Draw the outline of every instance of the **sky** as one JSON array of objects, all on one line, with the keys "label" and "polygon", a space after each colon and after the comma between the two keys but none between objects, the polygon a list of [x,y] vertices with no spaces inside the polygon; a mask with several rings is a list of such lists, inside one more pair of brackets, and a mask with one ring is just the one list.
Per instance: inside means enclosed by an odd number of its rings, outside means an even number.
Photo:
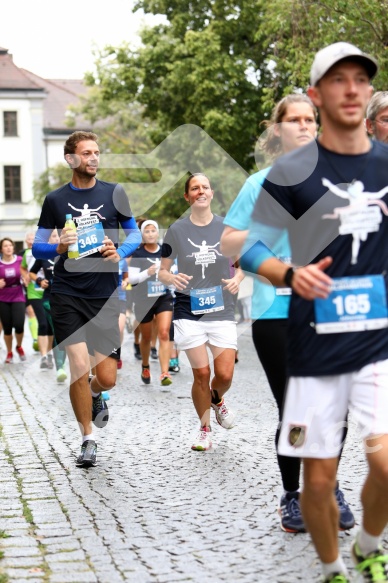
[{"label": "sky", "polygon": [[19,67],[24,68],[46,79],[82,79],[85,73],[92,70],[95,59],[92,52],[96,48],[100,49],[109,44],[117,47],[124,42],[129,42],[134,45],[139,45],[138,29],[145,24],[151,26],[161,22],[162,18],[144,14],[139,11],[133,15],[132,10],[136,0],[67,0],[60,2],[53,0],[7,0],[2,7],[2,25],[0,29],[0,47],[5,48],[12,54],[14,63]]}]

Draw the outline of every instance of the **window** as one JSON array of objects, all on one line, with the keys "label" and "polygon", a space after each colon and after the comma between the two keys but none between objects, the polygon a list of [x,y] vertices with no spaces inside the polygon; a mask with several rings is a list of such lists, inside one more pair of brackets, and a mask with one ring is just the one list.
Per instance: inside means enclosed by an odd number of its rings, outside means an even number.
[{"label": "window", "polygon": [[4,179],[5,201],[8,202],[21,202],[21,166],[4,166]]},{"label": "window", "polygon": [[4,135],[6,137],[12,137],[17,136],[17,112],[11,111],[4,111],[3,113]]}]

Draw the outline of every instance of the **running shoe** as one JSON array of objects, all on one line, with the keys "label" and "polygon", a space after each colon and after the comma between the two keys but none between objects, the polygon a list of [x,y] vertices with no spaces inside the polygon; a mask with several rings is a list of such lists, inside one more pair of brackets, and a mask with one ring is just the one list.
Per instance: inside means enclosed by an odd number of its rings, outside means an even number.
[{"label": "running shoe", "polygon": [[137,360],[141,360],[142,356],[141,358],[140,345],[135,343],[134,344],[134,355]]},{"label": "running shoe", "polygon": [[60,383],[64,382],[67,378],[67,374],[63,368],[59,368],[57,372],[57,382]]},{"label": "running shoe", "polygon": [[156,347],[151,347],[150,354],[151,358],[155,360],[158,359],[158,353]]},{"label": "running shoe", "polygon": [[16,351],[18,354],[22,362],[26,361],[26,356],[22,347],[20,346],[16,346]]},{"label": "running shoe", "polygon": [[93,467],[97,465],[97,459],[96,461],[97,452],[97,445],[95,441],[91,440],[86,440],[81,447],[81,452],[76,461],[76,467]]},{"label": "running shoe", "polygon": [[41,358],[40,369],[43,370],[48,370],[48,363],[46,355]]},{"label": "running shoe", "polygon": [[117,362],[117,368],[118,370],[122,369],[123,363],[121,359],[118,359]]},{"label": "running shoe", "polygon": [[350,581],[344,574],[340,573],[334,573],[323,579],[323,583],[350,583]]},{"label": "running shoe", "polygon": [[353,528],[355,524],[355,519],[353,514],[348,504],[345,499],[344,494],[339,488],[338,484],[335,490],[335,495],[339,511],[339,529],[343,531]]},{"label": "running shoe", "polygon": [[101,393],[96,397],[92,397],[92,421],[97,427],[102,428],[106,426],[109,420],[109,410],[107,405]]},{"label": "running shoe", "polygon": [[5,360],[5,364],[9,364],[13,363],[13,353],[8,351],[7,356]]},{"label": "running shoe", "polygon": [[38,341],[39,340],[35,339],[33,341],[32,347],[35,352],[39,352],[39,346]]},{"label": "running shoe", "polygon": [[166,386],[168,386],[172,384],[172,380],[171,376],[167,371],[166,373],[162,373],[160,376],[161,385]]},{"label": "running shoe", "polygon": [[231,410],[227,408],[227,407],[223,398],[222,401],[217,404],[212,402],[211,406],[214,409],[217,422],[225,429],[230,429],[234,427],[235,423],[235,414]]},{"label": "running shoe", "polygon": [[306,532],[304,523],[300,507],[299,492],[288,492],[281,496],[278,512],[281,520],[281,529],[286,532],[293,533],[297,533]]},{"label": "running shoe", "polygon": [[109,391],[105,391],[101,392],[101,394],[102,396],[105,401],[110,400],[110,396]]},{"label": "running shoe", "polygon": [[172,358],[174,359],[170,359],[169,366],[169,372],[176,373],[178,373],[180,370],[179,362],[178,358]]},{"label": "running shoe", "polygon": [[151,376],[149,367],[146,367],[142,366],[141,378],[144,383],[146,384],[150,384],[151,380]]},{"label": "running shoe", "polygon": [[53,355],[49,353],[47,356],[47,368],[51,370],[54,368]]},{"label": "running shoe", "polygon": [[381,582],[388,581],[388,555],[383,553],[382,549],[380,548],[372,552],[365,556],[362,555],[356,541],[353,541],[351,548],[351,554],[356,567],[356,569],[359,575],[357,581],[361,583],[361,581],[372,582]]},{"label": "running shoe", "polygon": [[205,451],[211,448],[212,444],[212,432],[210,427],[203,426],[205,427],[201,427],[195,440],[191,447],[192,450],[199,451]]}]

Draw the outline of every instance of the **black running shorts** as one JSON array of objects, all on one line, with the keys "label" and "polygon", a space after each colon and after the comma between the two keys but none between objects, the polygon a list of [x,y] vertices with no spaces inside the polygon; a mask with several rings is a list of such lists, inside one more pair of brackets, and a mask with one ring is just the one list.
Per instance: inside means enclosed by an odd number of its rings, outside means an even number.
[{"label": "black running shorts", "polygon": [[89,354],[94,355],[95,351],[107,356],[118,359],[117,351],[120,345],[119,322],[119,298],[79,298],[63,294],[51,294],[50,303],[55,336],[58,343],[64,347],[82,342],[87,342]]}]

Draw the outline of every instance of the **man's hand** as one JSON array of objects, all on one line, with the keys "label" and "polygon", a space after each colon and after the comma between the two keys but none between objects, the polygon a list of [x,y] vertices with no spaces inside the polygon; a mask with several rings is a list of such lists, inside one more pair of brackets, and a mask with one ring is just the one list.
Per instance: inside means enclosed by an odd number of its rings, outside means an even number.
[{"label": "man's hand", "polygon": [[77,234],[75,230],[69,227],[64,227],[62,230],[59,243],[56,249],[58,254],[62,254],[67,252],[70,245],[77,243],[77,238],[78,240]]},{"label": "man's hand", "polygon": [[121,256],[119,255],[113,242],[106,236],[105,236],[103,241],[103,245],[100,250],[100,252],[104,258],[104,261],[112,261],[113,263],[117,263],[121,260]]},{"label": "man's hand", "polygon": [[304,267],[298,268],[295,270],[292,281],[292,289],[303,298],[307,300],[312,300],[316,298],[326,299],[330,292],[330,288],[332,284],[332,279],[323,272],[332,264],[332,257],[327,257],[314,264],[310,264]]}]

